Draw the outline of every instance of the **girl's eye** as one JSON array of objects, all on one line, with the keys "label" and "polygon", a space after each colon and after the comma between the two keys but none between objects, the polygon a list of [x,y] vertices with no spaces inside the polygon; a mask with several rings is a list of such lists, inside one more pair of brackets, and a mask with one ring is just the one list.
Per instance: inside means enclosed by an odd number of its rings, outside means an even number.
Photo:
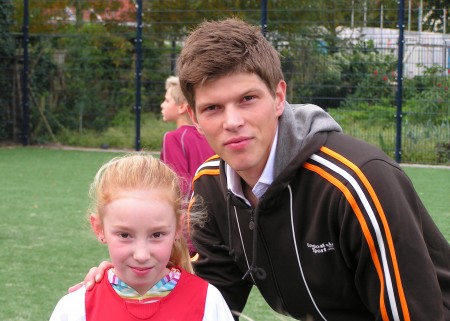
[{"label": "girl's eye", "polygon": [[159,238],[163,235],[162,234],[161,232],[155,232],[157,233],[153,233],[152,236],[154,238]]},{"label": "girl's eye", "polygon": [[129,238],[130,236],[130,234],[128,233],[121,233],[119,234],[121,238]]}]

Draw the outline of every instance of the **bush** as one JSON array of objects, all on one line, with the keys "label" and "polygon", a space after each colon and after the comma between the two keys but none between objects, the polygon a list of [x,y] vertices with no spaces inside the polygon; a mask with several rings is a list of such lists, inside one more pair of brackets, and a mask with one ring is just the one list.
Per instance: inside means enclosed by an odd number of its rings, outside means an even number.
[{"label": "bush", "polygon": [[426,69],[424,76],[419,76],[405,82],[405,90],[403,110],[409,121],[415,124],[428,124],[437,125],[450,123],[450,106],[448,102],[450,101],[450,79],[446,76],[441,75],[446,71],[440,67],[430,67]]},{"label": "bush", "polygon": [[[95,132],[91,130],[86,130],[82,132],[74,130],[66,130],[57,135],[57,139],[59,143],[67,145],[97,148],[112,148],[129,149],[135,147],[136,128],[133,117],[123,117],[119,120],[113,121],[114,125],[109,127],[105,130],[100,132]],[[163,137],[166,132],[175,128],[174,124],[165,123],[161,120],[153,113],[141,114],[141,148],[150,151],[160,151]]]},{"label": "bush", "polygon": [[[396,125],[396,111],[394,107],[378,106],[370,106],[369,104],[359,103],[359,110],[340,108],[329,110],[330,115],[342,126],[344,133],[363,140],[381,148],[385,153],[393,158],[395,153],[397,132]],[[410,121],[410,114],[402,118],[401,160],[403,162],[448,164],[449,160],[447,156],[449,152],[445,149],[448,145],[450,141],[450,123],[433,124],[432,122],[414,122]]]},{"label": "bush", "polygon": [[63,66],[62,81],[67,84],[58,98],[58,102],[52,110],[55,118],[65,127],[69,130],[77,130],[81,132],[87,128],[100,130],[107,128],[117,111],[125,107],[133,106],[133,92],[122,90],[129,84],[133,84],[134,80],[132,65],[133,59],[131,43],[125,38],[111,34],[104,25],[86,24],[82,28],[71,30],[73,37],[60,39],[59,45],[65,56],[65,62]]}]

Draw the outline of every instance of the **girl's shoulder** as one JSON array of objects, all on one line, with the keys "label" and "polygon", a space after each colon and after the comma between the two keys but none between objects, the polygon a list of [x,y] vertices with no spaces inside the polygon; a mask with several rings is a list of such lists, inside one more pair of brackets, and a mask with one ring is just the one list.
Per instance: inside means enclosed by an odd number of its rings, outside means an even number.
[{"label": "girl's shoulder", "polygon": [[85,321],[85,296],[86,290],[84,286],[73,292],[67,294],[62,297],[58,302],[50,318],[50,321],[70,320],[71,321]]},{"label": "girl's shoulder", "polygon": [[183,279],[188,280],[191,282],[202,283],[200,284],[208,285],[209,283],[205,280],[196,275],[185,270],[179,267],[176,268],[181,271],[181,275],[180,280]]}]

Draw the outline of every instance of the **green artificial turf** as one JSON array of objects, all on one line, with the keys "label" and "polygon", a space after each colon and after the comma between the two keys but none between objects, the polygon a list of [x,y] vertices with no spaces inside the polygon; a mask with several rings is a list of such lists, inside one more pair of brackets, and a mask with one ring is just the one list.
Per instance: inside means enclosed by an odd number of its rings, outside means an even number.
[{"label": "green artificial turf", "polygon": [[[96,241],[86,219],[88,203],[88,187],[95,173],[102,163],[121,153],[48,149],[32,147],[18,147],[14,148],[0,148],[0,241],[0,282],[3,286],[3,293],[0,297],[0,321],[22,321],[47,320],[57,302],[67,291],[68,287],[81,281],[89,269],[108,257],[106,249]],[[405,167],[405,170],[412,180],[420,196],[446,238],[450,240],[450,170],[446,169]],[[272,320],[289,320],[289,318],[278,315],[270,309],[261,297],[257,289],[253,289],[241,320],[267,321]]]}]

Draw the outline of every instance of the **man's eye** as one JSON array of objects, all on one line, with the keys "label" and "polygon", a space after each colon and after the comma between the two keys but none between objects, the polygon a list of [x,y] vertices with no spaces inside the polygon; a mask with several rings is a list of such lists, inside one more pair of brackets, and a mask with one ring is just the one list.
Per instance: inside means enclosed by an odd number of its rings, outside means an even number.
[{"label": "man's eye", "polygon": [[245,96],[244,98],[243,96],[243,101],[249,101],[255,98],[253,97],[255,96]]}]

